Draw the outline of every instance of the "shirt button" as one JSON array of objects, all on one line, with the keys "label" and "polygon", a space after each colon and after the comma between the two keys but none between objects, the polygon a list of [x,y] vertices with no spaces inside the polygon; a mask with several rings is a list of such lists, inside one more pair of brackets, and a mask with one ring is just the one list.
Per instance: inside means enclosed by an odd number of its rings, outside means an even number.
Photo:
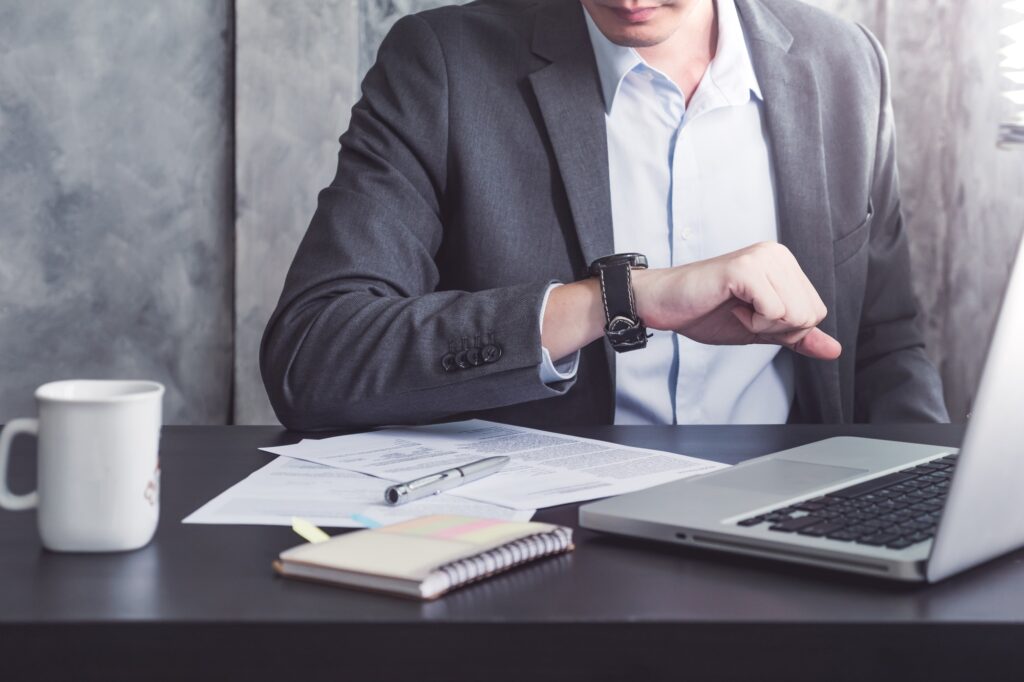
[{"label": "shirt button", "polygon": [[686,240],[690,240],[694,238],[694,234],[693,229],[687,228],[682,231],[682,239]]}]

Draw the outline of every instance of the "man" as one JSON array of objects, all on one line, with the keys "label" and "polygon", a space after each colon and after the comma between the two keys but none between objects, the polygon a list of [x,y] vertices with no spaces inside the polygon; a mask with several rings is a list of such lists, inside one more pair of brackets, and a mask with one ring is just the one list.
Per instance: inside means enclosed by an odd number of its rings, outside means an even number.
[{"label": "man", "polygon": [[[399,20],[384,42],[342,141],[337,176],[321,197],[264,337],[260,361],[269,396],[283,425],[304,430],[418,422],[472,416],[523,424],[907,421],[947,419],[937,373],[925,356],[910,285],[908,253],[900,215],[888,77],[882,49],[867,31],[791,0],[487,0],[426,12]],[[651,265],[636,257],[601,258],[639,250]]]}]

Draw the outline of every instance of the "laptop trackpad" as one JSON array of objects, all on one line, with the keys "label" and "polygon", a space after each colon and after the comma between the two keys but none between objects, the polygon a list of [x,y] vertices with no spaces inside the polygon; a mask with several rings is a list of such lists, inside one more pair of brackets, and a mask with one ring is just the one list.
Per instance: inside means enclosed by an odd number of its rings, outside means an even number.
[{"label": "laptop trackpad", "polygon": [[792,495],[803,491],[822,487],[866,473],[866,469],[809,463],[775,458],[746,466],[734,468],[705,477],[700,483],[707,485],[783,495]]}]

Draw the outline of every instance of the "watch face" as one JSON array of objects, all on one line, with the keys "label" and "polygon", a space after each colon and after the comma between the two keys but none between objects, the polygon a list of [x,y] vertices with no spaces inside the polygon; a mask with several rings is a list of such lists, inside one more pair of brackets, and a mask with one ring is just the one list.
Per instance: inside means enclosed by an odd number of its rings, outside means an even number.
[{"label": "watch face", "polygon": [[600,268],[624,264],[636,269],[645,269],[649,266],[645,255],[631,252],[611,255],[600,258],[594,261],[591,265],[591,269],[592,273]]}]

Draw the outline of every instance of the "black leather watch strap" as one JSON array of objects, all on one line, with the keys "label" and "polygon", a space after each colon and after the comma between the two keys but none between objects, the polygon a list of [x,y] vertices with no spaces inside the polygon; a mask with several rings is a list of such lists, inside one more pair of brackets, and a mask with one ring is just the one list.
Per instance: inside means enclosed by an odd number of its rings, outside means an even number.
[{"label": "black leather watch strap", "polygon": [[646,268],[646,258],[638,254],[618,254],[596,260],[591,266],[591,273],[599,278],[606,321],[605,334],[614,350],[618,352],[626,352],[646,347],[648,335],[645,325],[637,313],[631,274],[632,268]]}]

